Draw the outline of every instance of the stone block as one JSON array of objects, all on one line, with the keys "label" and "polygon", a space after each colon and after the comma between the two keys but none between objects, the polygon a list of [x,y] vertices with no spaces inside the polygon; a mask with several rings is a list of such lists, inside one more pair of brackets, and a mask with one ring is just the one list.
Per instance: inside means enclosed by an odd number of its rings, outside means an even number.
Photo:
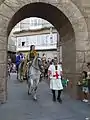
[{"label": "stone block", "polygon": [[7,98],[7,92],[4,91],[0,93],[0,103],[2,104],[6,102]]},{"label": "stone block", "polygon": [[4,1],[6,0],[0,0],[0,6]]},{"label": "stone block", "polygon": [[5,2],[3,3],[7,4],[11,9],[12,7],[12,11],[13,9],[15,13],[16,12],[25,5],[29,4],[30,2],[31,4],[31,0],[12,0],[14,1],[10,0],[5,0]]},{"label": "stone block", "polygon": [[[72,8],[74,7],[71,8],[71,6],[72,6],[70,2],[66,3],[61,0],[60,0],[58,5],[56,7],[62,11],[67,17],[68,15],[68,19],[70,16],[74,16],[73,15],[76,11],[76,10]],[[72,9],[72,13],[71,10],[69,10]]]},{"label": "stone block", "polygon": [[86,18],[85,19],[87,24],[88,32],[90,32],[90,16]]},{"label": "stone block", "polygon": [[5,51],[1,51],[0,49],[0,65],[2,63],[6,63],[7,56],[7,52]]},{"label": "stone block", "polygon": [[0,78],[2,78],[6,77],[6,70],[7,72],[6,64],[0,64]]},{"label": "stone block", "polygon": [[81,3],[82,7],[90,7],[90,1],[88,0],[81,0]]},{"label": "stone block", "polygon": [[85,20],[84,17],[81,17],[79,20],[78,17],[76,21],[72,20],[71,19],[73,26],[75,34],[77,32],[87,32],[87,25]]},{"label": "stone block", "polygon": [[90,51],[86,51],[88,52],[85,52],[85,59],[86,63],[90,62]]},{"label": "stone block", "polygon": [[90,17],[90,8],[88,7],[83,7],[83,10],[86,15],[84,16],[89,17]]},{"label": "stone block", "polygon": [[10,20],[10,19],[7,18],[2,15],[0,15],[0,36],[7,36],[7,30],[8,24]]},{"label": "stone block", "polygon": [[74,5],[70,0],[66,0],[66,3],[64,0],[60,0],[58,5],[57,8],[59,8],[68,18],[71,22],[72,24],[72,22],[76,23],[78,19],[82,18],[82,16],[80,12],[76,6],[75,7],[75,3]]},{"label": "stone block", "polygon": [[8,41],[7,40],[7,36],[4,35],[3,37],[1,34],[0,39],[0,44],[4,44],[7,45]]},{"label": "stone block", "polygon": [[0,92],[2,92],[6,90],[5,85],[6,87],[6,78],[0,78]]},{"label": "stone block", "polygon": [[72,98],[76,99],[78,94],[77,91],[77,81],[79,80],[80,74],[72,73],[74,74],[65,74],[65,78],[69,79],[68,87],[67,88],[67,92]]},{"label": "stone block", "polygon": [[75,67],[76,61],[76,57],[75,44],[73,40],[69,40],[68,42],[64,43],[64,45],[62,47],[62,54],[63,66],[63,70],[68,73],[72,73],[76,71],[76,65]]},{"label": "stone block", "polygon": [[[51,4],[53,6],[57,7],[59,3],[59,1],[57,0],[46,0],[48,1],[42,0],[37,0],[37,2],[43,2],[41,3]],[[32,1],[33,1],[34,0],[32,0]]]},{"label": "stone block", "polygon": [[2,15],[0,15],[0,26],[5,28],[6,27],[8,26],[8,21],[9,23],[10,19]]},{"label": "stone block", "polygon": [[76,32],[75,35],[76,41],[80,41],[78,40],[82,41],[81,40],[83,41],[81,42],[86,41],[88,40],[88,32],[84,31],[80,31],[82,32]]},{"label": "stone block", "polygon": [[10,7],[3,3],[2,3],[0,7],[0,14],[2,15],[7,17],[5,18],[12,18],[12,17],[15,13]]},{"label": "stone block", "polygon": [[0,41],[0,42],[0,51],[5,50],[7,50],[7,44],[1,42],[3,41]]},{"label": "stone block", "polygon": [[23,5],[22,5],[16,0],[11,1],[13,0],[5,0],[4,3],[6,4],[14,10],[15,12],[20,9]]},{"label": "stone block", "polygon": [[86,51],[90,49],[90,41],[86,40],[88,41],[78,40],[76,42],[76,50],[82,51]]},{"label": "stone block", "polygon": [[7,36],[7,28],[4,28],[4,25],[1,29],[0,27],[0,36]]},{"label": "stone block", "polygon": [[80,62],[76,63],[76,69],[77,73],[81,73],[82,72],[84,67],[84,63],[78,63]]},{"label": "stone block", "polygon": [[79,51],[77,52],[76,53],[76,62],[83,63],[85,58],[85,52],[81,52]]}]

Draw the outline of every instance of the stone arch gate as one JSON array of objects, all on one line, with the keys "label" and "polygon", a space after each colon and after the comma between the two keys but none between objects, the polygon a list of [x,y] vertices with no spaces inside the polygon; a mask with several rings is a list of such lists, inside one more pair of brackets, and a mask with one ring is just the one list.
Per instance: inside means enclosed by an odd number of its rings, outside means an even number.
[{"label": "stone arch gate", "polygon": [[60,44],[62,41],[63,53],[63,69],[65,73],[68,77],[72,83],[72,85],[70,88],[72,92],[73,95],[76,96],[76,82],[78,78],[78,73],[79,73],[82,66],[82,64],[78,58],[80,56],[82,56],[82,51],[85,51],[85,48],[82,46],[86,46],[86,41],[88,40],[88,36],[87,27],[85,20],[83,16],[75,4],[70,1],[72,0],[66,0],[68,1],[62,0],[12,0],[1,0],[0,3],[0,100],[1,102],[5,102],[6,101],[7,91],[6,69],[7,53],[7,49],[8,37],[13,27],[20,21],[28,17],[39,17],[47,20],[53,24],[58,31],[60,35],[61,41],[58,41],[58,54],[59,52]]}]

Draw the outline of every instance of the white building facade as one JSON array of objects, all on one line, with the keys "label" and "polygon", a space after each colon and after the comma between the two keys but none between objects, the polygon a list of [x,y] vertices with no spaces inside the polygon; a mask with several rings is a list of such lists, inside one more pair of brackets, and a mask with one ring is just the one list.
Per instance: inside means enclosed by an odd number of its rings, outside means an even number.
[{"label": "white building facade", "polygon": [[16,49],[17,51],[26,53],[30,50],[30,45],[35,45],[36,50],[39,52],[39,53],[41,57],[43,53],[45,53],[47,58],[53,58],[57,53],[57,41],[58,37],[57,36],[57,32],[53,26],[53,25],[48,22],[47,21],[40,18],[35,18],[36,17],[32,18],[28,18],[20,22],[15,26],[14,31],[14,36],[16,36]]}]

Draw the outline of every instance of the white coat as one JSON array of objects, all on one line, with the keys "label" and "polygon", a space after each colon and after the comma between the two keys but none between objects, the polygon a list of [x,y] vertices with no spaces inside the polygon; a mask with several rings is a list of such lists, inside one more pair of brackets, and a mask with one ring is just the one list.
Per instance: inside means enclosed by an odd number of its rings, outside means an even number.
[{"label": "white coat", "polygon": [[58,64],[57,66],[57,70],[55,69],[55,65],[50,65],[49,70],[48,68],[48,73],[50,81],[50,89],[55,90],[62,90],[63,88],[61,80],[62,69],[61,65]]}]

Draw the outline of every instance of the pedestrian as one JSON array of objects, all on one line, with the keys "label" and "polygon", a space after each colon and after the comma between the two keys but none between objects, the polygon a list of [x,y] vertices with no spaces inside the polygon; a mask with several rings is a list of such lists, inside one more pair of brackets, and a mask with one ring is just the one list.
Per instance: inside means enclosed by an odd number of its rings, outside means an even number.
[{"label": "pedestrian", "polygon": [[88,72],[84,71],[82,73],[82,82],[81,80],[82,86],[83,98],[83,102],[88,102],[88,94],[89,90],[88,89],[88,84],[87,73]]},{"label": "pedestrian", "polygon": [[46,60],[46,56],[44,52],[42,56],[42,61],[44,67]]},{"label": "pedestrian", "polygon": [[89,100],[90,98],[90,63],[87,63],[88,70],[87,75],[88,83],[89,95]]},{"label": "pedestrian", "polygon": [[16,68],[18,74],[18,72],[20,61],[20,53],[17,53],[16,58]]},{"label": "pedestrian", "polygon": [[48,64],[49,63],[45,62],[44,69],[45,69],[44,76],[45,77],[49,76],[48,75]]},{"label": "pedestrian", "polygon": [[57,98],[58,102],[62,103],[61,94],[61,93],[63,89],[62,83],[61,80],[62,72],[62,68],[60,64],[58,64],[58,60],[56,56],[54,59],[54,64],[50,65],[49,69],[48,70],[48,74],[50,82],[50,88],[52,91],[53,97],[53,101],[56,101],[56,96],[55,91],[57,90],[58,91],[58,95]]},{"label": "pedestrian", "polygon": [[30,48],[30,50],[26,57],[24,61],[23,69],[23,73],[24,79],[28,79],[28,70],[30,66],[31,66],[34,59],[37,54],[38,56],[38,53],[35,48],[35,45],[31,45]]}]

